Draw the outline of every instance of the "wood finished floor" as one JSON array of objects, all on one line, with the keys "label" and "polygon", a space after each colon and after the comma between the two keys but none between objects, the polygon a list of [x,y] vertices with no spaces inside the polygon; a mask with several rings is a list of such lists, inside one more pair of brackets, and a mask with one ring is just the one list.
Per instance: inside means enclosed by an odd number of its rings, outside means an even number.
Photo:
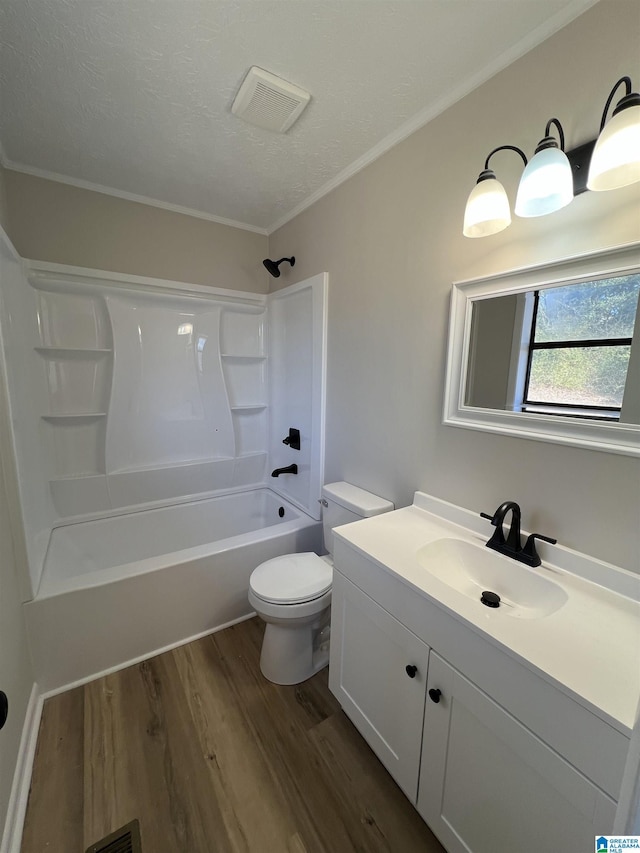
[{"label": "wood finished floor", "polygon": [[84,853],[87,847],[134,818],[139,818],[143,853],[348,853],[352,851],[444,853],[441,846],[364,742],[327,688],[327,670],[297,687],[279,687],[264,680],[259,670],[259,655],[264,625],[253,619],[45,701],[24,828],[22,853]]}]

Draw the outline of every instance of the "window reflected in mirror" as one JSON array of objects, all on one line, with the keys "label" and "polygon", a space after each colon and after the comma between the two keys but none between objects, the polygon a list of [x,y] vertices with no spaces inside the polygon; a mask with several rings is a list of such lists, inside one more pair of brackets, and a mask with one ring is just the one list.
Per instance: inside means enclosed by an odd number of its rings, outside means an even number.
[{"label": "window reflected in mirror", "polygon": [[640,423],[640,335],[636,321],[640,291],[640,273],[583,281],[475,300],[473,304],[467,363],[465,405],[473,407],[625,423]]}]

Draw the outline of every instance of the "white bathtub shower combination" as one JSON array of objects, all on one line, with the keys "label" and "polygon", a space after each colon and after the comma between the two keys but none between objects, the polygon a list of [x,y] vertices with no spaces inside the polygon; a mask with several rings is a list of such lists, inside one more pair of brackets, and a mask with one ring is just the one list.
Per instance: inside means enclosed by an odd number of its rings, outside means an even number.
[{"label": "white bathtub shower combination", "polygon": [[321,524],[267,488],[58,527],[53,531],[38,596],[24,606],[40,685],[45,689],[69,683],[150,654],[171,645],[211,631],[251,613],[247,595],[251,571],[263,560],[295,551],[316,550],[321,547]]},{"label": "white bathtub shower combination", "polygon": [[[323,465],[326,298],[326,274],[266,296],[26,262],[23,281],[10,283],[0,303],[22,512],[14,533],[29,562],[29,576],[23,579],[25,611],[37,679],[43,690],[56,688],[133,661],[251,614],[247,599],[250,572],[261,562],[284,553],[321,548],[319,499]],[[297,462],[299,475],[271,479],[270,470]],[[301,430],[300,451],[282,444],[290,426]]]}]

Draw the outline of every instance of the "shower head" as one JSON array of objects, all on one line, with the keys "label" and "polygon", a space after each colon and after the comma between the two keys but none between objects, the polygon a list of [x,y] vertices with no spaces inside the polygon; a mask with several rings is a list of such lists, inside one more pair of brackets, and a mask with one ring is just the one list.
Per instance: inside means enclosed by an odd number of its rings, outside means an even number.
[{"label": "shower head", "polygon": [[284,257],[277,261],[275,261],[268,259],[263,260],[263,264],[270,274],[275,278],[280,277],[281,274],[279,269],[279,265],[284,261],[290,262],[292,268],[295,264],[295,257],[291,256],[290,258]]}]

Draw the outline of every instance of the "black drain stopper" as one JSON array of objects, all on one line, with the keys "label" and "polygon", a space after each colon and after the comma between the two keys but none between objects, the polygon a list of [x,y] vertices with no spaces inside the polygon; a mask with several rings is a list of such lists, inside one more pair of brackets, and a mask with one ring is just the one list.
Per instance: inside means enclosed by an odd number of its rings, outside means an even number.
[{"label": "black drain stopper", "polygon": [[488,607],[493,608],[499,608],[501,599],[498,594],[491,591],[483,591],[481,595],[481,603]]}]

